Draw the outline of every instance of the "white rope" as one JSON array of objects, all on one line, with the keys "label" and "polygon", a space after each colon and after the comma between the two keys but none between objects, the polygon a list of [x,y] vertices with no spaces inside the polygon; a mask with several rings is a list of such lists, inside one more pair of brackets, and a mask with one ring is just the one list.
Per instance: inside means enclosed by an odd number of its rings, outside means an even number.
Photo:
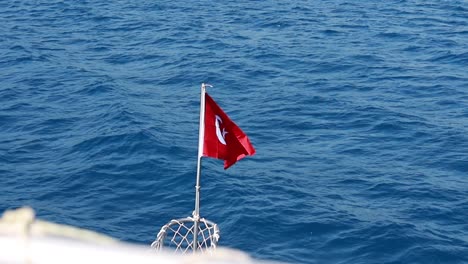
[{"label": "white rope", "polygon": [[[193,244],[195,223],[197,220],[191,217],[172,220],[161,228],[155,240],[150,247],[160,250],[164,248],[169,248],[177,252],[185,253],[193,251],[194,243]],[[220,236],[217,224],[203,218],[199,218],[198,223],[198,234],[196,243],[197,247],[197,251],[204,252],[212,251],[216,249]]]},{"label": "white rope", "polygon": [[[23,264],[82,264],[86,263],[93,264],[103,263],[122,264],[134,263],[143,264],[166,263],[170,264],[203,263],[217,263],[230,264],[257,263],[243,252],[221,248],[208,254],[173,254],[163,249],[156,253],[154,250],[150,250],[146,247],[132,245],[120,242],[115,239],[87,230],[35,220],[34,211],[28,207],[14,211],[7,211],[0,220],[0,263]],[[217,225],[201,217],[199,226],[205,226],[200,230],[200,234],[207,232],[197,247],[204,246],[205,252],[210,248],[215,248],[219,237],[219,232]],[[190,230],[189,222],[185,222],[178,220],[171,221],[168,226],[162,228],[158,237],[163,237],[169,230],[171,222],[177,232],[183,232],[175,225],[182,223]],[[181,220],[189,220],[193,222],[193,218],[187,218]]]}]

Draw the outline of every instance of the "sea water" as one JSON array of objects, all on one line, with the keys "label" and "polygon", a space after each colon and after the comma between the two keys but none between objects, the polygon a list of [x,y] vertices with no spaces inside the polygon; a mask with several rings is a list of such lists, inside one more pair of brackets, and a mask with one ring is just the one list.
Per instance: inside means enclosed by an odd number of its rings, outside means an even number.
[{"label": "sea water", "polygon": [[465,263],[468,259],[468,3],[464,0],[316,1],[130,1],[27,0],[0,2],[0,211],[30,205],[41,219],[89,229],[126,241],[149,246],[162,225],[174,218],[190,216],[193,211],[197,154],[200,83],[206,82],[215,86],[207,91],[250,138],[257,151],[255,156],[243,159],[224,172],[221,160],[204,159],[201,184],[201,216],[219,224],[221,231],[220,246],[242,249],[256,258],[296,263]]}]

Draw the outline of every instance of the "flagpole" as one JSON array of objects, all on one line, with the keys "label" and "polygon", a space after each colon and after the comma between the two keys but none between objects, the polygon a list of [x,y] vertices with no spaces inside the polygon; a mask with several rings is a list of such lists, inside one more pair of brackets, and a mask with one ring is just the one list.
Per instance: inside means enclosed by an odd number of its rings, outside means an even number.
[{"label": "flagpole", "polygon": [[197,249],[199,221],[200,217],[199,209],[200,205],[200,186],[201,166],[204,144],[204,130],[205,108],[205,100],[206,86],[210,87],[212,86],[207,84],[203,83],[201,85],[200,105],[199,138],[198,152],[197,173],[196,184],[195,189],[196,193],[195,200],[195,209],[193,213],[194,220],[193,251],[195,252]]}]

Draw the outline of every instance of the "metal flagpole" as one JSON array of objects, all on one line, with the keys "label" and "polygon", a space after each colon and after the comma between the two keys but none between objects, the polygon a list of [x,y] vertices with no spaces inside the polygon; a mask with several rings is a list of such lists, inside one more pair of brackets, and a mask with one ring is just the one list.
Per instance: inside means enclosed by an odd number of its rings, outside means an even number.
[{"label": "metal flagpole", "polygon": [[193,249],[194,253],[197,249],[198,243],[198,232],[200,215],[199,211],[200,203],[200,185],[201,165],[203,153],[204,141],[204,130],[205,108],[205,99],[206,87],[210,87],[212,86],[207,84],[203,83],[201,85],[200,109],[199,137],[198,155],[196,184],[195,189],[196,193],[195,200],[195,209],[193,213],[194,221],[193,244]]},{"label": "metal flagpole", "polygon": [[[176,252],[179,251],[186,253],[191,248],[194,255],[197,251],[212,250],[216,249],[220,236],[217,224],[203,218],[200,218],[200,184],[202,160],[204,147],[205,122],[206,102],[205,104],[206,88],[213,86],[203,83],[201,85],[200,108],[199,140],[197,170],[195,190],[195,209],[192,214],[192,217],[188,217],[179,219],[174,219],[162,227],[157,235],[156,239],[150,246],[160,251],[163,247],[174,248]],[[190,243],[190,236],[191,234],[194,242]],[[198,237],[202,238],[199,244]],[[188,228],[190,223],[191,228]]]}]

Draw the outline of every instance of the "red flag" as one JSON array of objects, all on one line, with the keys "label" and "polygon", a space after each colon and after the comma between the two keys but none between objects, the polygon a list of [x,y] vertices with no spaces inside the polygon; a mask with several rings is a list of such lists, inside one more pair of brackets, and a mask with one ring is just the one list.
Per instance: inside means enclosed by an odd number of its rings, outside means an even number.
[{"label": "red flag", "polygon": [[246,134],[233,122],[207,93],[205,95],[204,146],[203,149],[203,156],[211,157],[224,160],[224,169],[228,168],[236,162],[248,155],[253,155],[255,151]]}]

